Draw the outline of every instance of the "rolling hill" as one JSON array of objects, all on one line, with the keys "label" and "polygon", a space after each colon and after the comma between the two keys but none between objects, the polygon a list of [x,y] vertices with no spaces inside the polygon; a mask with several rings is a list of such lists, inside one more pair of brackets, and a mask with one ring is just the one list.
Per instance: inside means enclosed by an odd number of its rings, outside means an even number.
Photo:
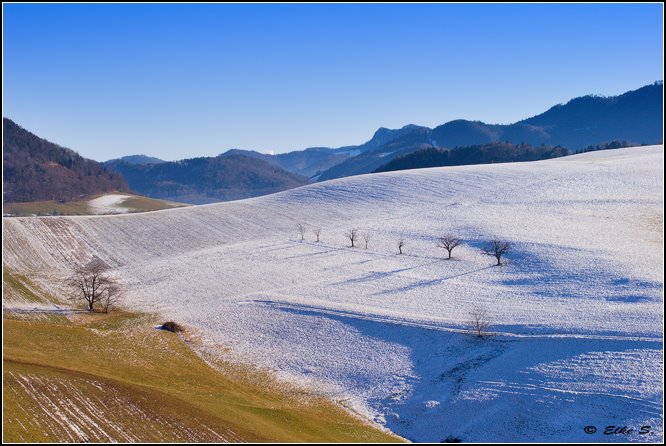
[{"label": "rolling hill", "polygon": [[124,157],[109,160],[104,162],[105,165],[112,168],[119,163],[134,164],[138,165],[157,164],[165,162],[164,160],[154,157],[143,155],[129,155]]},{"label": "rolling hill", "polygon": [[525,142],[552,144],[558,144],[576,150],[588,145],[606,143],[615,140],[624,140],[640,144],[662,143],[663,139],[663,83],[662,81],[617,96],[603,97],[590,95],[573,99],[565,104],[555,106],[541,114],[519,122],[515,125],[541,128],[548,135],[543,139],[525,140]]},{"label": "rolling hill", "polygon": [[[321,181],[372,172],[377,168],[395,158],[419,150],[432,147],[431,130],[424,127],[409,125],[391,132],[387,129],[379,129],[371,141],[354,157],[332,167],[322,173],[317,179]],[[374,144],[369,144],[376,140],[379,140]]]},{"label": "rolling hill", "polygon": [[[150,311],[188,326],[204,340],[197,348],[230,361],[271,369],[276,378],[343,402],[345,406],[412,441],[438,442],[447,438],[475,442],[644,441],[661,442],[663,433],[663,145],[592,152],[544,161],[423,169],[358,176],[324,182],[258,198],[142,214],[86,217],[14,218],[3,220],[3,263],[17,273],[28,274],[37,286],[51,287],[75,265],[97,258],[107,264],[126,289],[125,305],[134,311]],[[504,265],[498,268],[480,249],[493,237],[512,243]],[[479,307],[487,310],[490,335],[480,338],[470,333],[470,312]],[[602,436],[604,425],[651,426],[644,436]],[[449,261],[434,242],[445,232],[465,240]],[[353,228],[370,235],[368,249],[350,248],[344,234]],[[295,225],[307,226],[306,241],[301,241]],[[321,243],[314,242],[313,228],[321,228]],[[397,254],[397,241],[404,240],[404,255]],[[584,426],[597,426],[596,436],[585,432]]]},{"label": "rolling hill", "polygon": [[233,149],[219,155],[223,157],[238,155],[242,155],[257,158],[287,171],[310,178],[317,177],[324,171],[352,157],[351,153],[345,150],[326,148],[309,148],[302,151],[295,151],[287,153],[271,155],[253,151]]},{"label": "rolling hill", "polygon": [[[395,159],[407,156],[414,152],[432,149],[462,149],[466,147],[500,143],[519,145],[562,147],[572,153],[591,145],[603,145],[613,141],[626,141],[629,146],[661,143],[663,139],[662,127],[663,115],[663,82],[657,82],[618,96],[606,97],[590,95],[573,99],[565,104],[559,104],[539,115],[511,124],[489,124],[479,121],[455,120],[433,128],[410,124],[398,129],[379,128],[369,140],[362,144],[337,148],[318,147],[272,155],[249,150],[231,149],[217,158],[233,158],[241,156],[262,161],[253,166],[247,159],[245,163],[228,162],[240,170],[269,172],[265,164],[317,181],[321,181],[374,172]],[[206,192],[167,177],[176,173],[173,164],[157,168],[144,165],[157,164],[162,160],[141,155],[134,155],[106,162],[105,167],[124,173],[132,189],[156,198],[164,198],[192,203],[202,203],[250,197],[306,184],[304,180],[296,181],[292,178],[274,179],[273,187],[256,186],[250,181],[239,178],[240,172],[232,172],[233,168],[229,167],[230,178],[223,185],[209,184],[205,185]],[[195,169],[187,174],[193,182],[210,183],[209,168],[205,177],[195,177],[203,174]],[[483,157],[474,158],[474,152],[462,157],[471,165],[486,162]],[[193,164],[203,163],[203,157],[196,160],[184,160],[177,163]],[[206,157],[211,166],[221,162]],[[231,180],[240,182],[234,191]]]},{"label": "rolling hill", "polygon": [[[402,130],[409,130],[411,136],[404,132],[394,140],[383,143],[384,147],[370,151],[363,150],[361,154],[323,172],[318,178],[323,180],[370,172],[400,156],[404,156],[427,147],[453,149],[501,142],[517,144],[560,146],[574,152],[589,145],[608,143],[615,140],[627,141],[632,145],[663,143],[663,82],[656,83],[617,96],[607,97],[590,95],[573,99],[565,104],[560,104],[539,115],[509,125],[489,124],[480,121],[454,120],[432,129],[410,125]],[[472,159],[471,164],[483,163],[482,158]],[[417,140],[421,145],[415,144]]]},{"label": "rolling hill", "polygon": [[272,193],[301,186],[310,182],[307,178],[283,170],[260,159],[243,155],[229,155],[225,156],[193,158],[174,162],[165,162],[154,164],[140,164],[124,162],[118,162],[111,165],[114,170],[123,174],[133,191],[154,198],[193,204],[200,204],[241,199]]},{"label": "rolling hill", "polygon": [[115,191],[127,191],[128,187],[122,175],[112,171],[95,161],[84,158],[73,151],[50,142],[35,135],[24,129],[9,119],[3,117],[3,202],[28,202],[40,200],[54,200],[69,201],[89,195]]},{"label": "rolling hill", "polygon": [[[626,141],[632,146],[663,143],[663,82],[659,81],[622,95],[609,97],[590,95],[573,99],[564,104],[559,104],[536,116],[511,124],[489,124],[479,121],[453,120],[432,129],[412,124],[396,129],[379,128],[369,141],[363,144],[338,148],[315,148],[283,154],[269,155],[256,152],[231,150],[227,153],[254,156],[284,169],[321,181],[372,172],[396,158],[408,155],[413,152],[430,148],[450,149],[495,143],[504,143],[555,146],[567,148],[572,153],[589,145],[604,144],[614,141]],[[474,159],[473,164],[483,163],[482,159]]]},{"label": "rolling hill", "polygon": [[142,212],[147,212],[177,207],[188,206],[185,204],[155,199],[127,193],[110,193],[112,194],[95,195],[89,196],[85,199],[65,202],[50,200],[3,204],[3,216],[13,216],[17,217],[32,216],[82,215],[115,214]]},{"label": "rolling hill", "polygon": [[555,147],[545,146],[533,147],[527,144],[496,143],[498,142],[455,149],[444,149],[428,148],[397,157],[376,169],[375,172],[384,172],[400,170],[434,167],[516,162],[542,160],[564,156],[568,154],[567,150],[561,147]]},{"label": "rolling hill", "polygon": [[89,442],[101,443],[290,442],[397,442],[401,439],[357,419],[340,407],[321,397],[311,397],[277,383],[264,372],[197,355],[190,347],[197,339],[191,334],[178,335],[155,329],[156,316],[118,311],[91,314],[66,307],[68,303],[50,289],[41,289],[24,276],[3,268],[3,424],[3,441],[20,443]]}]

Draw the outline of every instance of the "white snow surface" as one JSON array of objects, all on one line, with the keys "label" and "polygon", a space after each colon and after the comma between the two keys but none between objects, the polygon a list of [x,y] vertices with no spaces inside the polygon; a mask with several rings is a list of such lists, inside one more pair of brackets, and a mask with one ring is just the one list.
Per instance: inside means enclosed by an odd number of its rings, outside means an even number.
[{"label": "white snow surface", "polygon": [[[224,357],[274,370],[276,375],[337,399],[409,440],[437,442],[452,436],[467,441],[532,441],[653,442],[663,440],[663,145],[588,153],[539,162],[435,168],[358,176],[320,183],[254,199],[139,214],[78,217],[4,218],[3,262],[46,284],[67,273],[71,265],[99,258],[125,283],[125,303],[133,309],[155,312],[197,330]],[[469,311],[477,305],[488,309],[492,335],[479,339],[468,332]],[[502,267],[479,251],[485,241],[497,236],[514,244]],[[454,259],[445,261],[445,251],[434,246],[437,237],[448,232],[464,238],[465,244],[453,251]],[[343,233],[352,228],[371,234],[369,249],[348,247]],[[322,228],[320,244],[310,231],[302,242],[296,224]],[[633,428],[632,434],[603,435],[606,425]],[[397,255],[397,239],[405,240],[404,255]],[[637,434],[641,426],[650,426],[650,434]],[[596,426],[596,434],[584,433],[585,426]]]},{"label": "white snow surface", "polygon": [[128,195],[118,194],[107,194],[94,199],[93,199],[88,202],[88,206],[93,214],[108,214],[127,213],[131,209],[120,206],[124,201],[132,197]]}]

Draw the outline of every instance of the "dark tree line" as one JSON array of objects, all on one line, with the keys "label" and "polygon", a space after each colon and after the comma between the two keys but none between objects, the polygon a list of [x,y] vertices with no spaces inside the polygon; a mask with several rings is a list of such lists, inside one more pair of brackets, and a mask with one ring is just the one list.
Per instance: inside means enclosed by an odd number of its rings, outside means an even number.
[{"label": "dark tree line", "polygon": [[566,148],[558,146],[541,146],[535,147],[528,144],[513,144],[505,142],[498,142],[489,144],[468,146],[452,149],[429,148],[417,151],[395,159],[377,169],[375,172],[382,172],[398,170],[432,167],[497,163],[540,160],[564,156],[569,153]]},{"label": "dark tree line", "polygon": [[645,145],[627,141],[614,140],[606,143],[599,144],[593,145],[589,145],[583,148],[576,151],[575,154],[588,152],[593,151],[606,150],[638,146]]}]

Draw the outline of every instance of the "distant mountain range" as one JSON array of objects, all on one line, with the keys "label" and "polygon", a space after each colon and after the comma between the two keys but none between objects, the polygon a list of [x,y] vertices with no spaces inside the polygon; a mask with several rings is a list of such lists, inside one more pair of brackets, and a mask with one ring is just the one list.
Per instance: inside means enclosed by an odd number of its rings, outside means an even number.
[{"label": "distant mountain range", "polygon": [[113,160],[104,164],[123,174],[130,186],[131,190],[150,197],[194,204],[202,204],[247,198],[273,193],[297,187],[312,182],[305,177],[286,171],[255,157],[236,154],[225,154],[224,156],[195,158],[172,162],[161,161],[154,163],[145,163],[146,159],[142,159],[133,157],[124,161]]},{"label": "distant mountain range", "polygon": [[[101,166],[89,160],[85,161],[73,152],[38,138],[5,118],[5,132],[10,122],[10,137],[5,136],[5,200],[31,200],[49,198],[45,195],[69,196],[81,192],[66,178],[78,178],[78,174],[54,173],[66,165],[84,165],[86,186],[80,190],[103,190],[111,187],[124,188],[122,176],[111,174],[108,169],[120,173],[126,178],[131,190],[151,197],[197,204],[251,197],[297,187],[312,181],[319,181],[398,168],[426,167],[434,162],[475,164],[495,158],[510,161],[557,156],[613,141],[626,141],[628,145],[655,144],[663,142],[663,81],[614,97],[584,96],[553,107],[541,114],[512,124],[489,124],[478,121],[454,120],[432,129],[412,124],[396,129],[379,128],[369,141],[359,145],[336,148],[319,147],[273,155],[246,150],[232,149],[216,157],[197,158],[172,162],[142,155],[133,155],[108,161]],[[58,147],[65,155],[49,156],[36,154],[35,150],[22,150],[25,138],[30,139],[25,147]],[[31,136],[19,137],[17,128]],[[456,155],[453,151],[465,151],[470,153]],[[41,161],[27,161],[33,157]],[[95,178],[92,186],[90,176]]]},{"label": "distant mountain range", "polygon": [[82,157],[75,152],[41,138],[24,129],[9,119],[3,117],[3,202],[27,202],[41,200],[62,200],[69,201],[88,195],[116,191],[128,191],[128,186],[122,175],[112,171],[99,163]]},{"label": "distant mountain range", "polygon": [[659,81],[619,96],[607,97],[590,95],[573,99],[565,104],[556,105],[542,114],[508,125],[483,123],[479,121],[457,120],[448,122],[433,129],[411,124],[396,130],[380,128],[368,142],[357,146],[348,146],[335,149],[322,147],[275,155],[269,155],[235,149],[232,153],[258,157],[281,168],[307,176],[319,181],[372,172],[396,158],[429,148],[457,149],[463,147],[501,142],[565,147],[572,153],[589,145],[604,144],[613,141],[627,141],[635,145],[663,143],[663,82]]},{"label": "distant mountain range", "polygon": [[[392,130],[381,128],[376,132],[372,140],[359,148],[360,153],[356,156],[326,170],[317,179],[321,181],[372,172],[382,165],[396,157],[429,147],[433,147],[432,133],[431,129],[414,125],[409,125],[397,130]],[[378,139],[383,142],[373,145],[368,145]]]},{"label": "distant mountain range", "polygon": [[157,164],[165,162],[165,161],[158,158],[144,155],[130,155],[119,158],[110,160],[103,163],[107,166],[111,167],[121,163],[140,165]]},{"label": "distant mountain range", "polygon": [[170,162],[142,155],[133,155],[100,163],[82,157],[73,151],[38,137],[8,119],[3,117],[3,203],[29,202],[42,200],[75,201],[89,195],[115,191],[124,192],[130,190],[149,197],[195,204],[201,204],[259,196],[297,187],[312,182],[307,178],[284,170],[258,158],[237,154],[227,154],[215,158],[206,157]]},{"label": "distant mountain range", "polygon": [[232,149],[219,156],[226,156],[241,155],[259,159],[285,170],[304,176],[311,178],[321,174],[321,172],[346,160],[352,158],[354,154],[342,149],[318,148],[309,148],[309,149],[282,154],[271,155],[265,154],[259,152],[236,149]]}]

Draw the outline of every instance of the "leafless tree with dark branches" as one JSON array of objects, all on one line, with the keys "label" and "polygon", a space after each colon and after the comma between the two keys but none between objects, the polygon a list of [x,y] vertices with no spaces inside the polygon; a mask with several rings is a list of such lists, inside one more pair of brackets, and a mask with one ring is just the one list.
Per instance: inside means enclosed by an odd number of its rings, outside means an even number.
[{"label": "leafless tree with dark branches", "polygon": [[365,249],[368,249],[368,244],[370,240],[371,237],[369,233],[367,232],[366,231],[363,235],[363,239],[365,244]]},{"label": "leafless tree with dark branches", "polygon": [[496,258],[498,267],[501,263],[501,259],[503,255],[511,249],[511,244],[508,242],[495,239],[490,241],[486,247],[481,251],[486,255],[493,256]]},{"label": "leafless tree with dark branches", "polygon": [[469,323],[472,329],[478,337],[483,337],[490,325],[486,308],[480,306],[476,306],[469,312]]},{"label": "leafless tree with dark branches", "polygon": [[301,237],[301,241],[303,241],[305,238],[306,228],[304,224],[300,223],[297,224],[298,233],[299,232]]},{"label": "leafless tree with dark branches", "polygon": [[352,249],[355,245],[355,242],[358,238],[358,231],[355,229],[351,229],[351,230],[346,233],[345,232],[345,237],[350,240],[351,245]]},{"label": "leafless tree with dark branches", "polygon": [[438,239],[437,246],[441,248],[446,249],[448,253],[448,259],[451,259],[453,249],[462,244],[462,240],[456,237],[449,234],[446,234]]},{"label": "leafless tree with dark branches", "polygon": [[108,312],[112,305],[116,303],[118,298],[120,289],[116,280],[108,276],[106,266],[99,262],[92,262],[85,266],[76,268],[70,277],[64,283],[73,291],[72,300],[82,300],[86,302],[88,311],[93,312],[96,305],[100,305],[105,312]]},{"label": "leafless tree with dark branches", "polygon": [[109,287],[107,291],[102,298],[100,302],[104,313],[108,313],[111,308],[116,305],[119,301],[121,288],[114,284]]}]

